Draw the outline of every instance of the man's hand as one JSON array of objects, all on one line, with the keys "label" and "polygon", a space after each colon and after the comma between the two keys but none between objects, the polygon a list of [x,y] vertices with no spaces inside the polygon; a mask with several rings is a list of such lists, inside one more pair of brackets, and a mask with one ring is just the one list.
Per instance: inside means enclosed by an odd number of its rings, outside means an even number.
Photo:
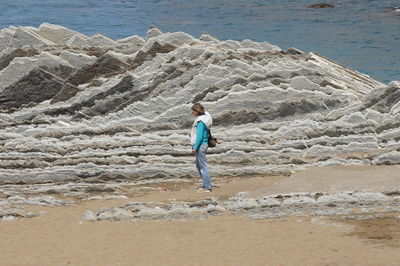
[{"label": "man's hand", "polygon": [[196,150],[192,149],[192,153],[195,154],[196,152]]}]

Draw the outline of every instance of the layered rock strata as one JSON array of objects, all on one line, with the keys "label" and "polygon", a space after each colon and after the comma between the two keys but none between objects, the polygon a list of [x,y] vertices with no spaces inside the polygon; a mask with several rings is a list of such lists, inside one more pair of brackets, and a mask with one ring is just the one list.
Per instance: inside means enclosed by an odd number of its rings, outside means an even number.
[{"label": "layered rock strata", "polygon": [[38,28],[28,27],[11,27],[0,30],[0,182],[4,184],[57,182],[91,180],[131,180],[151,178],[188,178],[197,176],[190,150],[188,136],[193,119],[190,108],[193,103],[201,102],[214,117],[213,133],[221,144],[210,150],[208,158],[214,176],[239,176],[277,174],[285,174],[312,167],[331,165],[365,165],[396,164],[400,163],[400,82],[392,82],[388,86],[315,53],[306,53],[294,48],[284,50],[265,42],[219,40],[205,33],[196,38],[182,32],[164,33],[152,27],[145,38],[134,36],[119,40],[114,40],[99,34],[90,37],[57,25],[43,24]]},{"label": "layered rock strata", "polygon": [[247,193],[240,193],[227,201],[223,201],[212,198],[206,198],[203,200],[192,202],[173,202],[169,203],[159,202],[130,202],[122,206],[105,208],[95,211],[88,211],[84,214],[83,218],[90,221],[102,221],[106,220],[115,221],[169,220],[184,219],[198,219],[218,215],[232,215],[245,214],[254,219],[266,219],[288,217],[338,216],[348,218],[377,217],[382,217],[388,213],[392,216],[397,215],[400,211],[400,192],[397,190],[383,193],[379,192],[358,192],[352,191],[328,193],[298,193],[269,195],[259,198],[254,198],[242,197]]},{"label": "layered rock strata", "polygon": [[[122,206],[105,208],[94,211],[88,211],[84,218],[91,221],[100,221],[104,220],[121,221],[192,219],[201,219],[217,215],[246,215],[253,219],[268,219],[275,218],[282,219],[302,217],[306,219],[311,219],[316,216],[328,219],[339,219],[346,218],[367,219],[379,217],[399,217],[400,207],[400,185],[399,166],[381,166],[365,167],[353,166],[345,167],[332,166],[334,167],[315,168],[304,171],[286,178],[281,178],[269,186],[253,190],[240,192],[232,196],[227,201],[226,196],[218,196],[218,187],[217,194],[213,193],[207,194],[213,196],[195,201],[179,201],[173,198],[163,202],[130,202]],[[336,171],[336,176],[331,173]]]}]

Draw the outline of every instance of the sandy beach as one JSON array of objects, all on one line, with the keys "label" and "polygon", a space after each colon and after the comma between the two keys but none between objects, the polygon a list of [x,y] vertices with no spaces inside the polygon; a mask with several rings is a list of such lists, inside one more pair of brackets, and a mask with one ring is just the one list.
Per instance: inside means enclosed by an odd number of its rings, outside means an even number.
[{"label": "sandy beach", "polygon": [[[218,186],[213,192],[205,194],[195,193],[196,183],[164,186],[160,190],[139,195],[130,195],[130,199],[85,201],[71,206],[53,207],[26,207],[33,211],[42,211],[46,213],[34,218],[0,223],[0,231],[2,236],[0,257],[1,265],[400,265],[400,220],[388,214],[386,218],[361,220],[336,217],[288,217],[273,219],[253,220],[243,215],[224,215],[203,219],[182,219],[166,221],[113,222],[107,221],[90,222],[83,219],[84,211],[119,205],[132,201],[156,201],[169,202],[178,200],[193,201],[208,197],[226,199],[241,191],[259,192],[260,188],[267,189],[291,180],[297,180],[293,177],[275,176],[244,178],[221,178],[214,180]],[[323,174],[325,169],[318,169],[318,174]],[[310,180],[315,171],[310,171]],[[356,171],[350,168],[346,173]],[[297,175],[307,176],[307,172]],[[375,169],[369,169],[372,174]]]}]

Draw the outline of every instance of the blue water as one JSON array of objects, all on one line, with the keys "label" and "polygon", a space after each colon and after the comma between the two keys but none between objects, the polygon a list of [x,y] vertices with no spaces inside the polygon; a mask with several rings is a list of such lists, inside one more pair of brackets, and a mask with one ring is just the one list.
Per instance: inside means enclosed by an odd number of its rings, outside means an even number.
[{"label": "blue water", "polygon": [[266,41],[284,49],[294,47],[307,51],[314,51],[333,59],[344,65],[367,74],[376,79],[386,83],[392,80],[400,80],[400,14],[386,12],[389,7],[400,6],[400,0],[332,0],[327,2],[335,5],[334,9],[308,9],[306,6],[323,1],[295,0],[246,0],[149,0],[145,1],[123,0],[0,0],[0,29],[11,25],[22,26],[38,26],[44,22],[62,25],[89,35],[99,32],[115,39],[135,35],[145,36],[148,26],[153,25],[165,31],[183,31],[198,37],[202,32],[206,32],[222,40],[227,39],[241,40],[246,38],[258,41]]}]

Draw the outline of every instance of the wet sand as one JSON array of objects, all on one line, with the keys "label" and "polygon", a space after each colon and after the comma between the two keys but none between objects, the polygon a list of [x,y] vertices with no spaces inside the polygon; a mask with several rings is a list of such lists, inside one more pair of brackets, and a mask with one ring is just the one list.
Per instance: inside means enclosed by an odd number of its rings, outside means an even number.
[{"label": "wet sand", "polygon": [[81,218],[86,210],[95,210],[104,207],[119,206],[130,201],[157,201],[196,200],[207,197],[227,198],[241,191],[259,191],[261,187],[267,188],[294,177],[255,177],[251,178],[222,178],[215,181],[218,186],[212,193],[200,194],[195,192],[196,184],[186,184],[162,189],[139,196],[132,195],[130,199],[112,200],[82,201],[78,205],[58,207],[48,207],[26,206],[33,211],[46,211],[40,217],[0,223],[0,234],[2,238],[0,245],[0,265],[400,265],[400,219],[386,218],[370,220],[353,220],[292,217],[282,219],[252,220],[246,216],[219,216],[201,220],[150,221],[130,222],[89,222]]}]

